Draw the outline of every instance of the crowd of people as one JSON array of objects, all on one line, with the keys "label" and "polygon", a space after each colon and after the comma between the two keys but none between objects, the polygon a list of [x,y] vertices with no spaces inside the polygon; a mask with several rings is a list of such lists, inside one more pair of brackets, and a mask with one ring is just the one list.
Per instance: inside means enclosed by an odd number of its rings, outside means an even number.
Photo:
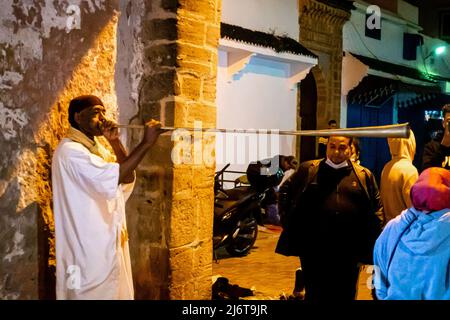
[{"label": "crowd of people", "polygon": [[[445,133],[437,140],[432,141],[425,147],[423,159],[424,171],[419,175],[412,162],[415,152],[415,142],[413,133],[408,139],[388,139],[392,160],[386,164],[381,176],[381,195],[373,174],[359,163],[359,148],[356,139],[344,136],[331,136],[326,141],[326,149],[322,159],[303,162],[298,167],[294,157],[282,157],[278,159],[283,171],[292,173],[277,189],[278,210],[283,228],[276,249],[277,253],[299,257],[304,277],[305,299],[313,301],[330,300],[351,300],[355,298],[360,264],[375,264],[375,296],[380,299],[450,299],[450,108],[447,104],[443,109]],[[130,196],[135,180],[135,169],[156,142],[162,131],[160,123],[152,120],[145,125],[142,141],[128,154],[119,139],[117,125],[105,117],[106,108],[97,96],[80,96],[71,101],[68,109],[70,129],[55,151],[52,163],[52,180],[56,246],[56,294],[58,299],[133,299],[134,295],[125,212],[125,201]],[[98,135],[107,139],[114,154],[110,153],[97,142]],[[330,128],[337,124],[330,121]]]},{"label": "crowd of people", "polygon": [[384,167],[380,183],[381,193],[372,172],[351,158],[356,152],[352,137],[332,136],[327,140],[325,156],[321,159],[302,162],[298,169],[281,187],[279,198],[279,210],[281,214],[283,229],[275,251],[280,254],[299,257],[305,286],[305,300],[315,301],[330,300],[354,300],[356,295],[360,265],[374,264],[374,299],[450,299],[450,293],[450,104],[442,108],[444,134],[425,146],[423,158],[423,171],[420,175],[412,163],[416,146],[414,134],[405,139],[389,138],[388,143],[392,158]]}]

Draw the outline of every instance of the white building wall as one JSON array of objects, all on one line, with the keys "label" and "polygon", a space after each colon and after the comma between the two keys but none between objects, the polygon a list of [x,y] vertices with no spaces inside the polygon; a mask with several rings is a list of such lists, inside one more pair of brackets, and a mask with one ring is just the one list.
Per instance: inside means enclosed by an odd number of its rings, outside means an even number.
[{"label": "white building wall", "polygon": [[[288,86],[288,80],[291,64],[253,56],[243,70],[233,77],[230,82],[227,76],[227,55],[225,51],[219,50],[219,61],[217,81],[217,128],[267,129],[296,130],[297,86]],[[224,0],[222,4],[222,22],[243,27],[248,29],[287,36],[299,40],[298,7],[297,0]],[[250,161],[259,160],[278,154],[295,155],[295,138],[291,136],[280,136],[276,141],[271,143],[273,148],[257,148],[254,141],[243,148],[229,140],[233,136],[228,134],[216,137],[216,166],[219,171],[228,161],[233,164],[226,170],[245,171]],[[226,175],[225,179],[235,179],[240,174]],[[221,137],[228,138],[225,144]]]},{"label": "white building wall", "polygon": [[[403,59],[403,37],[405,32],[412,33],[420,33],[421,27],[416,24],[418,15],[417,8],[399,0],[399,15],[383,10],[381,12],[381,40],[373,39],[365,36],[365,23],[367,3],[359,0],[354,5],[358,8],[352,11],[351,19],[344,25],[343,32],[343,50],[349,52],[413,68],[417,68],[425,73],[427,72],[441,75],[446,77],[450,77],[450,47],[448,47],[447,54],[442,56],[425,58],[428,54],[438,46],[448,44],[441,40],[424,36],[424,45],[417,47],[417,59],[410,61]],[[347,116],[345,99],[343,97],[341,105],[341,123],[345,122]],[[342,72],[343,81],[348,74]],[[376,73],[373,70],[368,73]],[[396,111],[394,107],[394,116]]]},{"label": "white building wall", "polygon": [[222,0],[222,13],[221,18],[222,22],[262,32],[273,33],[277,35],[285,35],[296,40],[299,40],[298,9],[298,0]]},{"label": "white building wall", "polygon": [[343,50],[354,53],[381,60],[416,68],[417,61],[411,61],[403,60],[403,36],[404,32],[417,33],[420,27],[413,28],[413,25],[384,11],[381,12],[381,40],[373,39],[365,36],[365,27],[366,7],[359,4],[354,4],[359,8],[353,11],[349,21],[345,23],[343,30]]},{"label": "white building wall", "polygon": [[[296,116],[297,90],[289,87],[286,80],[289,69],[289,64],[253,57],[250,62],[239,74],[235,75],[231,82],[226,82],[226,68],[219,67],[217,81],[218,85],[217,98],[217,127],[222,128],[296,130]],[[230,170],[241,168],[245,169],[249,161],[258,160],[278,154],[284,154],[288,155],[295,154],[294,136],[278,136],[277,143],[273,148],[261,149],[256,153],[249,154],[243,162],[234,159],[236,166],[230,167]],[[223,146],[218,138],[216,152],[216,159],[218,168],[224,165],[227,159],[234,154],[242,153],[236,146],[226,149],[227,154],[222,154]],[[219,60],[226,59],[226,54],[220,51]]]}]

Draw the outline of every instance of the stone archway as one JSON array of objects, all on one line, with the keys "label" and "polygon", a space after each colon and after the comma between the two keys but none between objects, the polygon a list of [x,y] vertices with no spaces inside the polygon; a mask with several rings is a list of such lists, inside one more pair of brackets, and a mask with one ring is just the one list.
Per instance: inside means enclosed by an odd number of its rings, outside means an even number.
[{"label": "stone archway", "polygon": [[[328,120],[326,104],[327,106],[327,88],[323,74],[320,67],[315,65],[305,79],[302,80],[299,86],[299,95],[297,126],[298,130],[313,130],[325,128]],[[314,159],[317,153],[317,138],[311,137],[303,137],[297,141],[297,155],[300,161],[304,161]]]},{"label": "stone archway", "polygon": [[[299,92],[300,100],[300,126],[301,130],[313,130],[317,129],[316,118],[317,120],[317,87],[314,75],[311,71],[300,83],[300,88]],[[300,139],[300,162],[302,162],[315,159],[316,153],[316,138],[312,137],[302,136]]]},{"label": "stone archway", "polygon": [[330,116],[329,114],[329,109],[327,108],[327,104],[328,90],[323,73],[320,66],[318,65],[313,67],[311,71],[314,77],[316,83],[317,99],[317,109],[316,107],[317,114],[316,129],[321,129],[326,128],[326,126]]},{"label": "stone archway", "polygon": [[342,48],[342,31],[344,23],[350,18],[351,3],[344,1],[338,3],[334,1],[300,0],[299,5],[300,35],[300,42],[313,52],[319,56],[319,65],[315,67],[312,71],[316,79],[318,91],[317,125],[318,129],[326,128],[328,120],[334,119],[339,123],[340,118],[341,88],[342,59],[343,55]]}]

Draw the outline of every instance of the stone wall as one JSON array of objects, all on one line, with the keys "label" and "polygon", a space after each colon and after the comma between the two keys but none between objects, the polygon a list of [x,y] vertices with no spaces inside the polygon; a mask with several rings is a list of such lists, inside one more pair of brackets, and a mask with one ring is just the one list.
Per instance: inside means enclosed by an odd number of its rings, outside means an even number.
[{"label": "stone wall", "polygon": [[[319,64],[312,71],[318,85],[317,90],[318,99],[317,108],[317,125],[318,129],[327,128],[327,121],[334,118],[339,123],[340,115],[341,93],[342,45],[342,29],[344,24],[350,17],[350,12],[330,6],[324,3],[313,0],[299,0],[300,20],[300,42],[309,49],[319,56]],[[325,84],[323,87],[323,80]]]},{"label": "stone wall", "polygon": [[[128,203],[128,220],[131,237],[130,243],[135,282],[136,299],[211,299],[213,191],[214,164],[202,162],[202,150],[208,152],[214,144],[213,140],[194,136],[183,157],[185,161],[181,163],[173,163],[171,157],[177,149],[177,139],[167,135],[161,136],[155,148],[139,167],[138,174],[139,179],[133,196]],[[215,101],[217,62],[217,49],[220,32],[220,0],[185,0],[175,1],[164,0],[145,3],[145,17],[142,23],[143,73],[139,86],[138,114],[131,122],[141,123],[152,118],[160,120],[164,126],[193,127],[195,121],[202,121],[203,127],[215,127],[216,115]],[[130,137],[130,144],[135,145],[141,138],[139,132],[133,132]]]},{"label": "stone wall", "polygon": [[[52,274],[55,264],[54,257],[53,218],[51,208],[50,162],[53,151],[68,126],[67,109],[70,99],[74,96],[88,92],[99,95],[110,106],[116,106],[114,83],[117,14],[115,1],[70,1],[71,7],[68,1],[20,1],[7,0],[0,4],[0,130],[0,147],[2,154],[0,167],[0,299],[32,299],[53,297],[54,281]],[[109,109],[110,114],[115,115],[115,109]]]},{"label": "stone wall", "polygon": [[[220,0],[179,0],[133,1],[121,0],[25,1],[7,0],[0,4],[0,148],[5,155],[0,163],[0,299],[54,298],[54,243],[50,172],[52,153],[68,127],[67,114],[68,102],[75,96],[88,93],[100,96],[108,108],[109,116],[122,122],[141,123],[152,118],[160,120],[167,126],[193,127],[195,121],[202,121],[203,127],[215,127],[215,102],[218,40],[220,33]],[[211,295],[213,188],[214,163],[202,160],[213,159],[214,139],[194,136],[189,151],[196,151],[189,157],[185,148],[183,163],[173,163],[171,157],[177,142],[169,135],[162,136],[137,171],[138,178],[133,196],[128,202],[127,215],[136,295],[137,299],[209,299]],[[123,131],[122,136],[132,149],[140,140],[140,131]]]}]

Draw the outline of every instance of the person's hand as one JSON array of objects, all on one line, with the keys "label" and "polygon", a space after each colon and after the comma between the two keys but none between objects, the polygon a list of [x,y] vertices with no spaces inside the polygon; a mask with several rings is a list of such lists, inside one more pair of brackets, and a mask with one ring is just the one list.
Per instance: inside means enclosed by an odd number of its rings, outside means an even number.
[{"label": "person's hand", "polygon": [[158,121],[151,119],[153,120],[151,120],[145,124],[144,135],[142,142],[147,145],[152,146],[156,141],[159,136],[163,131],[162,129],[161,131],[161,123]]},{"label": "person's hand", "polygon": [[115,122],[109,120],[105,120],[102,124],[101,129],[104,136],[110,143],[119,139],[119,133],[117,125]]},{"label": "person's hand", "polygon": [[445,126],[444,134],[443,138],[441,142],[442,145],[446,147],[450,147],[450,121],[448,121]]}]

